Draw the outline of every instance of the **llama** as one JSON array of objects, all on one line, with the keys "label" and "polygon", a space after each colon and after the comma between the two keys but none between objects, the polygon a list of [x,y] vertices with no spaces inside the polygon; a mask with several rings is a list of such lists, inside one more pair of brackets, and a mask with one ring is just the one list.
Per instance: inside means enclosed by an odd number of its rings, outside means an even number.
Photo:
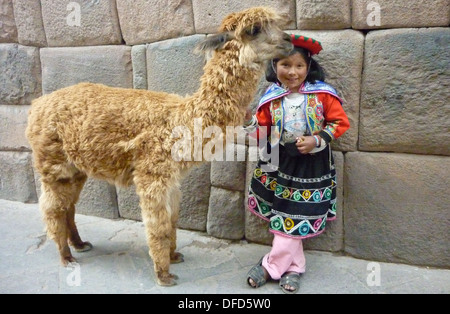
[{"label": "llama", "polygon": [[197,46],[200,51],[213,53],[211,59],[206,63],[198,92],[186,97],[160,92],[109,87],[101,84],[83,83],[60,89],[33,101],[29,114],[26,134],[33,152],[34,166],[41,176],[42,190],[39,203],[49,238],[55,241],[63,266],[74,261],[69,245],[79,252],[90,250],[92,245],[81,240],[74,219],[76,202],[87,177],[102,179],[120,186],[135,184],[149,248],[149,254],[153,261],[157,284],[165,286],[175,285],[177,277],[169,272],[170,264],[184,261],[183,255],[176,251],[176,232],[180,198],[179,182],[191,168],[201,161],[175,161],[170,151],[177,140],[172,135],[172,129],[182,125],[192,131],[194,118],[202,118],[203,128],[216,125],[225,131],[226,127],[242,125],[246,109],[252,100],[267,60],[286,55],[292,48],[289,36],[281,30],[286,20],[269,8],[257,7],[228,15],[223,21],[217,34],[209,36]]}]

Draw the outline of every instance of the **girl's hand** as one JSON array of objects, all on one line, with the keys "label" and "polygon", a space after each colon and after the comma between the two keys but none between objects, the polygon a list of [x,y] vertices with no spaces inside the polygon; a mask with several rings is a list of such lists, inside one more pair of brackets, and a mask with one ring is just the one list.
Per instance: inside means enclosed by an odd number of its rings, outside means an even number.
[{"label": "girl's hand", "polygon": [[253,116],[252,111],[249,107],[246,111],[245,118],[244,116],[245,121],[249,121],[252,117]]},{"label": "girl's hand", "polygon": [[302,137],[298,137],[297,140],[296,144],[297,148],[301,154],[306,154],[308,153],[316,147],[316,141],[314,137],[315,136],[300,136]]}]

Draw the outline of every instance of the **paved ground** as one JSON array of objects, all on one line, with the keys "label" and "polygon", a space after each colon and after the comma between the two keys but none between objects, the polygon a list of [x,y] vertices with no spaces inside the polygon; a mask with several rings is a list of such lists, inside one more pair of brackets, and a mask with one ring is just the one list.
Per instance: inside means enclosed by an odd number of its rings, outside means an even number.
[{"label": "paved ground", "polygon": [[[37,205],[0,200],[0,293],[29,293],[33,294],[56,293],[86,293],[91,294],[108,293],[189,294],[282,294],[276,282],[271,282],[258,289],[252,289],[245,282],[246,273],[255,262],[269,250],[268,246],[253,244],[242,241],[228,241],[209,237],[203,233],[179,230],[178,250],[185,255],[185,263],[173,265],[171,270],[179,276],[178,285],[171,287],[161,287],[155,284],[152,263],[148,256],[142,223],[128,220],[111,220],[87,216],[78,215],[77,220],[81,237],[93,243],[95,249],[86,253],[74,253],[79,263],[72,268],[65,268],[60,266],[55,244],[46,239]],[[302,285],[299,292],[303,294],[324,293],[366,294],[372,293],[450,294],[450,270],[421,267],[400,264],[378,263],[319,251],[307,251],[307,272],[302,278]]]}]

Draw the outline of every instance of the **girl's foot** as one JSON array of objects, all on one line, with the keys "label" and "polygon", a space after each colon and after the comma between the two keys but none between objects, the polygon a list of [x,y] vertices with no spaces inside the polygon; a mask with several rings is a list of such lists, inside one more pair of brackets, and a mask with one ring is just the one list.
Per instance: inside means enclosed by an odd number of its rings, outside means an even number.
[{"label": "girl's foot", "polygon": [[247,282],[251,287],[256,288],[260,287],[266,283],[270,278],[270,276],[267,271],[262,265],[262,257],[261,259],[257,265],[253,266],[250,270],[247,275]]},{"label": "girl's foot", "polygon": [[283,292],[290,294],[293,294],[297,292],[299,288],[300,284],[300,278],[301,274],[294,272],[290,272],[285,274],[280,278],[279,284]]}]

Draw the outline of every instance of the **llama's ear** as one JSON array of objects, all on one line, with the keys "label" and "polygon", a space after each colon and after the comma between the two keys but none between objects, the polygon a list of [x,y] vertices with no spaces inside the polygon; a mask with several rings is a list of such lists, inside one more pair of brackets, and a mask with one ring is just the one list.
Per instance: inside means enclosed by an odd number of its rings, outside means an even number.
[{"label": "llama's ear", "polygon": [[205,52],[215,50],[217,50],[221,48],[225,45],[225,43],[232,39],[234,37],[228,32],[223,32],[225,33],[221,33],[214,35],[212,35],[208,36],[196,46],[195,51],[198,52]]}]

